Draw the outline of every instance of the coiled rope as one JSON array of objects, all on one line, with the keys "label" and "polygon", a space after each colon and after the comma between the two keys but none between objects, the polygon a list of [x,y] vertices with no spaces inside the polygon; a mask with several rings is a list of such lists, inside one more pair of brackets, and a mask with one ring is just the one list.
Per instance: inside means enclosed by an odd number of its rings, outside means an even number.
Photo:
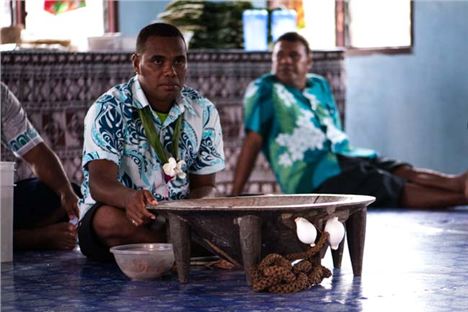
[{"label": "coiled rope", "polygon": [[[298,292],[317,284],[321,283],[323,279],[331,276],[330,270],[319,264],[314,264],[313,258],[323,247],[327,241],[329,234],[324,231],[317,244],[305,252],[295,253],[284,256],[277,254],[269,254],[251,271],[253,290],[258,292],[262,291],[280,293],[285,293]],[[303,259],[293,266],[290,262],[299,259]]]}]

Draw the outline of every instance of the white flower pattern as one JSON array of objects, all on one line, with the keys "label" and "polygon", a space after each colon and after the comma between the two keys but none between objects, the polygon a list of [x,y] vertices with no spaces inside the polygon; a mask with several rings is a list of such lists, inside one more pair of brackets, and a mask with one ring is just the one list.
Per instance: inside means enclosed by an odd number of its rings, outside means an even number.
[{"label": "white flower pattern", "polygon": [[252,83],[250,83],[246,91],[245,96],[248,97],[253,97],[256,93],[257,95],[258,89],[258,85],[257,87],[253,81]]},{"label": "white flower pattern", "polygon": [[287,152],[286,153],[280,154],[279,157],[278,163],[283,166],[288,167],[292,165],[292,161]]},{"label": "white flower pattern", "polygon": [[295,100],[293,95],[282,85],[278,83],[274,84],[274,90],[285,106],[289,107],[295,103]]},{"label": "white flower pattern", "polygon": [[327,131],[326,133],[329,140],[334,144],[340,143],[341,142],[347,139],[347,138],[346,134],[335,126],[332,119],[330,118],[324,118],[324,123],[327,127]]},{"label": "white flower pattern", "polygon": [[[309,100],[312,111],[299,109],[300,114],[296,121],[296,127],[291,134],[279,134],[276,139],[276,143],[280,146],[286,147],[286,152],[282,153],[279,157],[278,163],[284,167],[289,167],[296,161],[302,161],[307,150],[318,150],[323,149],[325,140],[329,139],[334,145],[347,139],[346,134],[335,126],[332,119],[328,117],[324,118],[323,122],[327,127],[326,133],[316,127],[312,121],[314,117],[314,112],[320,103],[314,94],[308,94],[304,92],[304,96]],[[283,86],[276,84],[274,86],[285,106],[290,106],[295,97]]]},{"label": "white flower pattern", "polygon": [[316,96],[312,94],[305,92],[303,92],[303,95],[309,100],[312,110],[314,110],[315,111],[320,104],[320,102],[318,101]]},{"label": "white flower pattern", "polygon": [[303,159],[304,155],[307,150],[318,150],[323,148],[326,137],[320,130],[313,126],[311,119],[314,115],[310,112],[305,110],[300,110],[301,115],[296,122],[297,127],[295,128],[291,134],[279,134],[276,139],[276,143],[280,146],[286,147],[287,152],[280,155],[279,164],[285,167],[288,167],[292,165],[294,161],[299,161]]}]

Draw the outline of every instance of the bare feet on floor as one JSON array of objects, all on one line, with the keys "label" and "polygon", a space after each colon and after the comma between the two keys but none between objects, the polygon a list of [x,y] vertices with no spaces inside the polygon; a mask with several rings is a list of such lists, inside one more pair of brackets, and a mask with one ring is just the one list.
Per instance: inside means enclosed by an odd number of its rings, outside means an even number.
[{"label": "bare feet on floor", "polygon": [[463,183],[464,189],[464,194],[466,199],[468,200],[468,171],[466,172],[462,175],[462,179],[464,179],[464,181],[462,180],[464,184]]},{"label": "bare feet on floor", "polygon": [[68,222],[63,222],[54,224],[38,229],[38,235],[43,235],[43,242],[44,248],[64,250],[69,250],[73,249],[76,245],[76,227]]},{"label": "bare feet on floor", "polygon": [[15,231],[14,236],[15,244],[15,248],[20,249],[44,249],[67,250],[73,249],[76,245],[77,232],[75,226],[67,222],[63,222],[32,229]]}]

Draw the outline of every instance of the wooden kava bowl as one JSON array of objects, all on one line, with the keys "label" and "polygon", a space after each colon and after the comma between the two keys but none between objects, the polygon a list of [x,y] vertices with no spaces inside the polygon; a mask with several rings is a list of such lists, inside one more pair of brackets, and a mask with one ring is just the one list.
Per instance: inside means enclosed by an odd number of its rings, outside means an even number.
[{"label": "wooden kava bowl", "polygon": [[[278,253],[283,255],[307,250],[309,246],[299,241],[296,234],[295,217],[302,217],[314,224],[318,231],[322,232],[327,220],[333,217],[338,217],[339,221],[345,223],[346,233],[354,276],[361,276],[366,224],[367,206],[374,201],[375,197],[359,195],[304,194],[295,195],[271,195],[209,198],[160,202],[157,206],[147,207],[156,213],[164,216],[169,220],[170,240],[173,245],[179,281],[183,283],[188,282],[190,255],[190,241],[193,234],[203,245],[221,257],[244,268],[249,285],[251,280],[249,272],[264,256],[270,253]],[[340,267],[343,250],[343,241],[337,251],[332,251],[334,267]]]}]

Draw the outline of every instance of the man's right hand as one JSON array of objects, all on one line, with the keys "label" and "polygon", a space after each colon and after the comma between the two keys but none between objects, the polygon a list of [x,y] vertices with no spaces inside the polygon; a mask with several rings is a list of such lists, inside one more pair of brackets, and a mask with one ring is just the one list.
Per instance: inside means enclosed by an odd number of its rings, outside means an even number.
[{"label": "man's right hand", "polygon": [[237,196],[241,194],[248,179],[253,169],[256,162],[257,157],[261,149],[263,143],[263,139],[261,135],[253,131],[249,131],[245,136],[242,148],[238,158],[233,181],[233,187],[231,193],[232,196]]},{"label": "man's right hand", "polygon": [[155,220],[156,216],[150,212],[146,208],[148,204],[153,205],[157,205],[157,201],[148,190],[137,190],[129,193],[129,194],[126,198],[124,205],[128,219],[136,226],[147,223],[150,220]]},{"label": "man's right hand", "polygon": [[89,184],[92,197],[96,201],[107,205],[124,209],[130,222],[137,226],[146,223],[149,219],[153,219],[157,218],[150,212],[146,208],[148,204],[153,205],[157,205],[157,201],[148,190],[141,189],[137,190],[131,189],[125,186],[115,178],[118,176],[118,167],[114,162],[107,160],[93,160],[88,164],[89,174]]}]

